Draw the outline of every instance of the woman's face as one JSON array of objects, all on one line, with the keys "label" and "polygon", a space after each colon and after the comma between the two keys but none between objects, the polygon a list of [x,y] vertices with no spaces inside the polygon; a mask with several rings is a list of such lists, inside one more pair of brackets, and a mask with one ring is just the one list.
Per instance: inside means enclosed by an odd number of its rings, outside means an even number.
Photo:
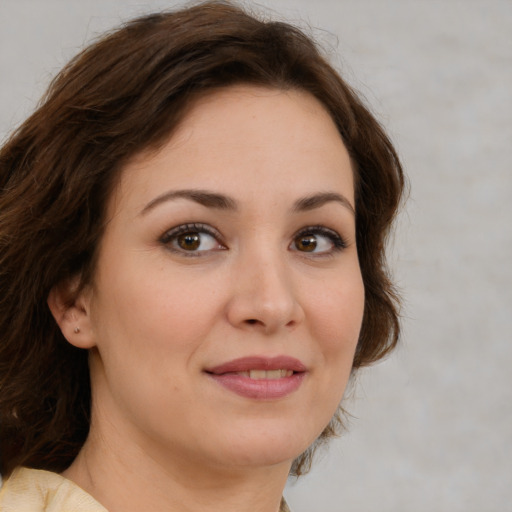
[{"label": "woman's face", "polygon": [[350,373],[363,313],[364,293],[356,249],[353,178],[350,158],[330,117],[314,98],[302,92],[270,90],[251,86],[236,86],[212,93],[197,101],[175,134],[158,153],[140,155],[127,165],[110,203],[109,221],[101,244],[94,283],[85,299],[88,323],[80,334],[92,345],[91,372],[95,411],[92,428],[112,432],[126,443],[135,443],[154,457],[181,459],[219,467],[258,466],[290,462],[312,443],[328,423],[340,401]]}]

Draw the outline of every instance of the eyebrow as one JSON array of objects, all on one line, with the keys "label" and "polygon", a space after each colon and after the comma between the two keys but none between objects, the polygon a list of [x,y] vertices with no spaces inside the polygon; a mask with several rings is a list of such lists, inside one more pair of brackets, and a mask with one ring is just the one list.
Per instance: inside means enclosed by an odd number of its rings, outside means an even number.
[{"label": "eyebrow", "polygon": [[323,192],[304,197],[297,200],[294,204],[293,211],[298,212],[302,212],[312,210],[320,207],[330,202],[336,202],[347,208],[355,216],[355,210],[350,201],[344,196],[338,193],[330,192]]},{"label": "eyebrow", "polygon": [[224,195],[203,190],[191,189],[186,189],[184,190],[170,191],[158,196],[146,205],[141,212],[141,214],[145,214],[160,204],[171,200],[180,199],[187,199],[195,202],[209,208],[224,210],[237,210],[237,205],[236,201]]},{"label": "eyebrow", "polygon": [[[237,202],[233,199],[225,195],[204,190],[196,189],[185,189],[183,190],[169,191],[158,196],[149,202],[141,211],[142,216],[159,205],[165,202],[177,199],[185,199],[193,201],[206,207],[215,209],[236,211],[238,208]],[[348,209],[351,213],[355,215],[354,207],[346,197],[338,193],[330,192],[322,192],[301,198],[295,201],[291,211],[298,212],[303,212],[313,210],[331,202],[336,202]]]}]

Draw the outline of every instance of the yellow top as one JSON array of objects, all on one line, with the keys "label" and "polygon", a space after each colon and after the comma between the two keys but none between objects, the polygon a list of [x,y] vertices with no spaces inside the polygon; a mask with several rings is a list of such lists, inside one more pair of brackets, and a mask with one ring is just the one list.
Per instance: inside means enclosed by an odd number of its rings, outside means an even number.
[{"label": "yellow top", "polygon": [[82,489],[69,480],[53,472],[18,467],[4,483],[0,491],[0,512],[106,512],[108,511]]},{"label": "yellow top", "polygon": [[[69,480],[55,473],[39,470],[24,468],[17,468],[3,484],[0,490],[0,512],[109,512],[82,489]],[[281,505],[280,512],[290,512],[283,498]]]}]

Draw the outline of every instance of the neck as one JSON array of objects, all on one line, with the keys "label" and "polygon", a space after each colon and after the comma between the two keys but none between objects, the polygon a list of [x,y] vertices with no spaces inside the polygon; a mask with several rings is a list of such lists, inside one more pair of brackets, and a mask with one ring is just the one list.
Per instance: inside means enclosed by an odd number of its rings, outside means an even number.
[{"label": "neck", "polygon": [[93,422],[88,440],[74,462],[63,474],[90,494],[110,512],[133,512],[143,510],[156,510],[164,512],[278,512],[282,493],[290,467],[290,461],[264,467],[212,465],[203,460],[196,460],[176,450],[165,454],[160,447],[151,446],[118,430],[110,432],[96,429]]}]

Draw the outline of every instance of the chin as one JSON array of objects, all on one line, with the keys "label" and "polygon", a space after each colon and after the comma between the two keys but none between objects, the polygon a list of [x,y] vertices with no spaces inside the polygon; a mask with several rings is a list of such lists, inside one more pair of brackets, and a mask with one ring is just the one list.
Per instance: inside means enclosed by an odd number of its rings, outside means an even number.
[{"label": "chin", "polygon": [[230,466],[238,468],[266,468],[274,466],[286,465],[290,468],[294,459],[302,453],[302,451],[281,449],[280,450],[270,449],[267,446],[264,450],[258,449],[260,447],[251,447],[251,448],[239,451],[235,453],[230,453],[226,459],[226,454],[224,454],[224,462],[227,459],[231,460]]},{"label": "chin", "polygon": [[223,454],[223,461],[230,459],[235,466],[250,467],[267,467],[282,464],[286,464],[291,465],[293,461],[310,446],[321,432],[321,428],[318,433],[308,435],[304,432],[294,432],[289,428],[282,431],[262,428],[255,432],[251,433],[245,432],[243,436],[239,434],[228,441],[229,445]]}]

